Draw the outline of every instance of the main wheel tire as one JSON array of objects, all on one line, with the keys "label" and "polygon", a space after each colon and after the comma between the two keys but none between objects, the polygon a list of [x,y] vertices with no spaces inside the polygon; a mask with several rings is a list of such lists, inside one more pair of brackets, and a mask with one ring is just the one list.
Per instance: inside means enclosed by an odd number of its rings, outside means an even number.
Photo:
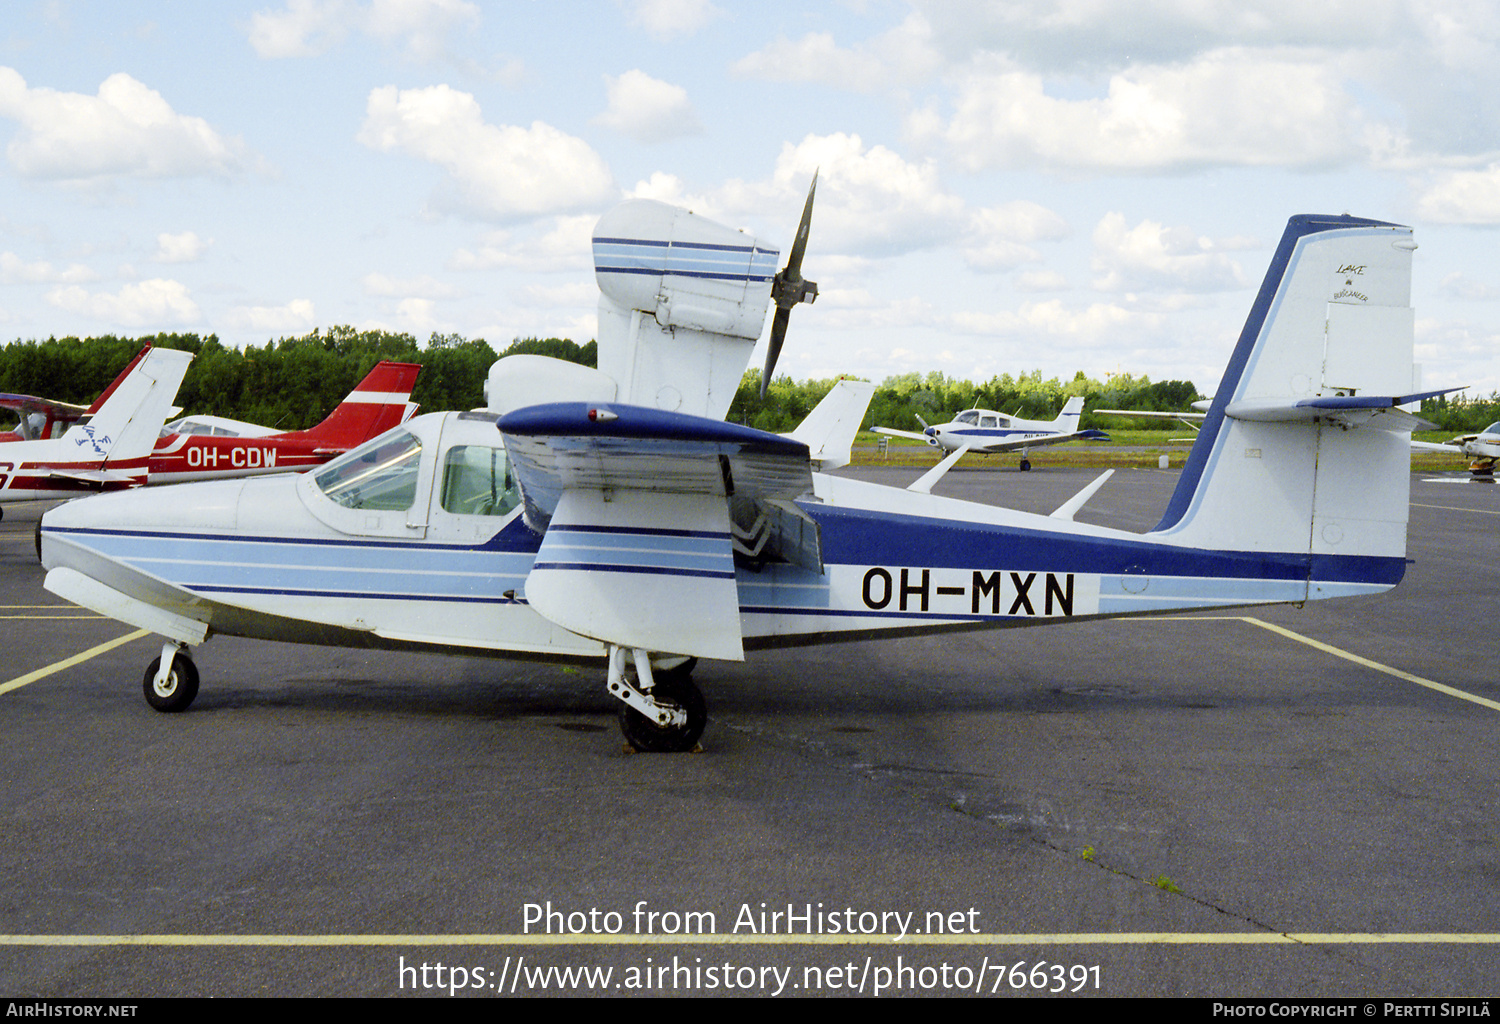
[{"label": "main wheel tire", "polygon": [[1032,468],[1029,460],[1024,458],[1020,461],[1019,470],[1022,472],[1028,471]]},{"label": "main wheel tire", "polygon": [[174,657],[171,671],[166,681],[158,687],[155,678],[162,662],[159,656],[148,665],[144,676],[143,687],[145,698],[152,708],[162,713],[176,713],[186,710],[196,697],[199,687],[199,677],[196,667],[189,656],[179,653]]},{"label": "main wheel tire", "polygon": [[686,712],[687,721],[679,725],[662,726],[628,705],[621,705],[619,715],[621,731],[629,744],[638,752],[657,753],[690,751],[696,746],[706,724],[706,705],[701,692],[688,673],[677,670],[654,673],[655,688],[651,696],[660,703],[677,705]]}]

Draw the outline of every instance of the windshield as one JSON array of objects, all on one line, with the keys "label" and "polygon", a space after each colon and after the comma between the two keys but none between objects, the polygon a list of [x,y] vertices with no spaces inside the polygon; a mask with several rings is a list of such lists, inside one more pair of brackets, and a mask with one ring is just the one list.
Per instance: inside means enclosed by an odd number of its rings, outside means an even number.
[{"label": "windshield", "polygon": [[410,509],[414,503],[422,443],[408,431],[398,428],[354,449],[330,463],[315,475],[315,483],[324,494],[338,504],[349,508],[392,511]]},{"label": "windshield", "polygon": [[1481,433],[1491,435],[1500,435],[1500,421],[1496,421],[1484,429]]}]

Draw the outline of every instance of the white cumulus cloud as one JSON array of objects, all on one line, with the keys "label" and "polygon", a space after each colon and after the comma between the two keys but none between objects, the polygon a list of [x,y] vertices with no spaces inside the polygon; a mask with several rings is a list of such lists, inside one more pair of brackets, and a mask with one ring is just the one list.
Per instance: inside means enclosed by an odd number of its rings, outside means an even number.
[{"label": "white cumulus cloud", "polygon": [[442,166],[449,175],[434,201],[439,208],[481,218],[505,221],[600,206],[616,196],[612,178],[602,158],[585,142],[538,120],[529,127],[487,124],[473,95],[440,85],[403,91],[391,86],[373,89],[368,99],[366,119],[357,137],[365,145],[381,152],[401,152]]},{"label": "white cumulus cloud", "polygon": [[1015,201],[1001,206],[977,210],[972,214],[962,246],[963,258],[973,268],[983,270],[1008,270],[1029,262],[1040,261],[1041,255],[1029,243],[1043,240],[1056,241],[1069,235],[1068,225],[1058,214],[1038,204],[1028,201]]},{"label": "white cumulus cloud", "polygon": [[306,332],[315,326],[315,311],[313,301],[305,299],[298,299],[281,306],[237,306],[230,309],[225,316],[224,321],[227,328],[240,330],[251,329],[259,331],[297,334]]},{"label": "white cumulus cloud", "polygon": [[12,252],[0,253],[0,283],[11,284],[63,283],[73,284],[95,280],[99,276],[93,270],[80,264],[73,264],[64,269],[56,269],[50,262],[44,261],[27,262]]},{"label": "white cumulus cloud", "polygon": [[654,143],[703,132],[703,128],[683,88],[651,77],[637,68],[616,76],[604,76],[608,100],[607,110],[594,119],[594,123],[644,143]]},{"label": "white cumulus cloud", "polygon": [[[885,146],[866,147],[859,135],[837,133],[825,136],[807,135],[799,144],[784,143],[769,182],[732,181],[712,194],[713,207],[704,212],[722,219],[775,210],[798,214],[815,169],[819,176],[810,243],[820,251],[885,257],[953,241],[967,227],[969,211],[961,198],[947,191],[939,180],[935,162],[911,162]],[[796,222],[779,217],[785,236],[788,240]]]},{"label": "white cumulus cloud", "polygon": [[376,272],[371,272],[362,278],[362,286],[367,295],[383,297],[414,297],[428,299],[447,299],[460,297],[463,293],[461,289],[437,280],[429,275],[400,279]]},{"label": "white cumulus cloud", "polygon": [[1170,289],[1206,292],[1241,289],[1249,284],[1240,266],[1209,239],[1201,237],[1184,227],[1168,227],[1152,221],[1144,221],[1132,228],[1127,228],[1123,215],[1112,212],[1103,217],[1094,231],[1093,269],[1101,275],[1093,282],[1096,289],[1111,292]]},{"label": "white cumulus cloud", "polygon": [[695,34],[715,18],[722,16],[722,12],[709,0],[634,0],[629,5],[631,21],[656,39],[664,41]]},{"label": "white cumulus cloud", "polygon": [[1104,96],[1074,99],[1049,94],[1042,76],[1002,58],[982,59],[957,78],[951,118],[945,124],[930,106],[914,113],[907,125],[914,137],[945,142],[956,161],[966,169],[1041,166],[1109,171],[1151,171],[1216,166],[1271,166],[1313,169],[1339,165],[1401,148],[1388,131],[1367,124],[1335,67],[1295,53],[1224,49],[1201,55],[1186,64],[1134,67],[1110,76]]},{"label": "white cumulus cloud", "polygon": [[76,285],[55,289],[47,294],[46,301],[58,308],[68,312],[113,324],[134,327],[160,327],[164,325],[192,323],[200,318],[200,311],[183,284],[174,280],[158,278],[127,284],[118,293],[98,292],[91,293]]},{"label": "white cumulus cloud", "polygon": [[1425,220],[1440,223],[1491,225],[1500,223],[1500,162],[1479,170],[1468,170],[1443,173],[1435,182],[1423,189],[1417,200],[1418,215]]},{"label": "white cumulus cloud", "polygon": [[185,263],[194,262],[201,258],[210,243],[200,238],[192,230],[178,234],[162,233],[157,235],[157,250],[153,258],[157,263]]},{"label": "white cumulus cloud", "polygon": [[841,89],[870,92],[923,81],[941,67],[941,56],[930,44],[926,18],[913,14],[897,27],[867,42],[848,47],[839,46],[830,32],[809,33],[796,41],[781,37],[765,47],[740,59],[731,67],[734,73],[743,77],[783,82],[813,82]]},{"label": "white cumulus cloud", "polygon": [[241,144],[218,134],[204,119],[177,114],[161,95],[125,73],[115,73],[104,80],[95,96],[28,87],[21,75],[9,67],[0,67],[0,116],[19,122],[20,127],[6,148],[7,157],[19,175],[29,178],[60,180],[88,180],[120,175],[156,178],[230,173],[243,163]]},{"label": "white cumulus cloud", "polygon": [[446,264],[449,270],[486,270],[505,267],[539,271],[582,270],[591,267],[591,236],[597,216],[589,215],[554,217],[551,227],[538,235],[517,236],[508,230],[490,232],[476,249],[458,249]]},{"label": "white cumulus cloud", "polygon": [[248,33],[250,43],[260,57],[270,59],[316,56],[335,46],[351,33],[362,33],[392,45],[403,43],[409,56],[419,60],[430,60],[443,54],[445,37],[459,28],[477,26],[481,17],[479,7],[464,0],[377,0],[363,5],[345,0],[289,0],[283,9],[258,12],[252,16]]}]

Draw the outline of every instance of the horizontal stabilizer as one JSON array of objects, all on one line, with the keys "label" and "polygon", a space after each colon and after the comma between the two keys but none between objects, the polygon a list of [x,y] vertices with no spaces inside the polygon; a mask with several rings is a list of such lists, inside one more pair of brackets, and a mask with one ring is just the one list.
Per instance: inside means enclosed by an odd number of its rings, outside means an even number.
[{"label": "horizontal stabilizer", "polygon": [[1228,403],[1224,414],[1231,419],[1256,422],[1308,422],[1321,418],[1348,426],[1368,425],[1397,432],[1437,428],[1406,412],[1400,407],[1461,389],[1454,388],[1401,396],[1332,395],[1292,400],[1271,398],[1251,399]]},{"label": "horizontal stabilizer", "polygon": [[935,442],[927,435],[910,431],[906,431],[894,428],[881,427],[877,426],[870,428],[871,432],[921,441],[931,444]]},{"label": "horizontal stabilizer", "polygon": [[57,467],[46,470],[45,477],[53,479],[65,479],[100,485],[111,483],[136,484],[143,483],[147,475],[147,467],[143,464],[136,473],[117,470],[92,470]]}]

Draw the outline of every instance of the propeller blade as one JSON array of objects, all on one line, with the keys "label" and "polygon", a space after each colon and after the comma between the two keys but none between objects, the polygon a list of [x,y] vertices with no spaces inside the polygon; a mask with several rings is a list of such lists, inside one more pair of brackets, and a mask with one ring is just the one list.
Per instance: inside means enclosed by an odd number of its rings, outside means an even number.
[{"label": "propeller blade", "polygon": [[815,171],[805,203],[803,212],[787,264],[787,270],[792,271],[799,277],[803,258],[810,229],[811,216],[819,171]]},{"label": "propeller blade", "polygon": [[772,326],[768,350],[760,388],[760,397],[762,401],[766,398],[768,386],[783,344],[790,315],[790,307],[778,307]]},{"label": "propeller blade", "polygon": [[818,293],[817,283],[802,278],[801,267],[809,234],[818,173],[815,171],[795,238],[786,265],[773,279],[771,295],[777,308],[770,335],[766,362],[761,382],[760,397],[764,400],[778,358],[784,342],[791,308],[800,302],[814,302]]}]

